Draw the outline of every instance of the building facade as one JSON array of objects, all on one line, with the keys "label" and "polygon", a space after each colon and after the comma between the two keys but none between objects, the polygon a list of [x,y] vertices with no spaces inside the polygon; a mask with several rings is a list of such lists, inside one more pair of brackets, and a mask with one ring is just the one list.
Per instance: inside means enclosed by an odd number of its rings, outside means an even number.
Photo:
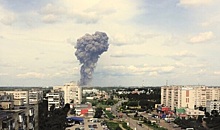
[{"label": "building facade", "polygon": [[220,88],[218,87],[210,87],[202,85],[191,85],[183,86],[179,85],[174,85],[172,86],[165,86],[161,87],[161,104],[163,104],[166,106],[171,107],[171,110],[173,110],[176,108],[180,108],[184,107],[185,108],[189,108],[193,109],[196,107],[201,107],[199,106],[206,107],[206,101],[209,100],[219,100],[220,98]]},{"label": "building facade", "polygon": [[0,91],[0,95],[13,95],[14,99],[23,100],[24,102],[24,104],[36,104],[40,101],[42,100],[43,96],[43,91],[39,90],[32,89],[30,90],[26,90],[16,89],[13,91]]},{"label": "building facade", "polygon": [[[23,102],[23,100],[19,99],[14,99],[14,96],[12,95],[1,95],[0,98],[1,111],[0,112],[0,129],[5,130],[38,130],[38,104],[30,105],[25,105],[22,103],[17,102],[16,100]],[[23,105],[20,105],[21,104]]]},{"label": "building facade", "polygon": [[211,115],[212,110],[216,110],[216,111],[220,112],[220,101],[219,100],[216,100],[212,101],[207,101],[206,106],[206,112],[209,112]]},{"label": "building facade", "polygon": [[48,102],[48,110],[50,110],[50,108],[53,104],[55,107],[56,108],[60,108],[64,106],[64,100],[63,95],[64,95],[63,91],[55,91],[51,92],[46,94],[46,95]]},{"label": "building facade", "polygon": [[68,103],[80,104],[82,101],[82,89],[81,87],[76,84],[78,83],[72,82],[68,83],[67,83],[63,86],[54,86],[53,89],[56,90],[60,90],[64,92],[64,102],[65,104]]}]

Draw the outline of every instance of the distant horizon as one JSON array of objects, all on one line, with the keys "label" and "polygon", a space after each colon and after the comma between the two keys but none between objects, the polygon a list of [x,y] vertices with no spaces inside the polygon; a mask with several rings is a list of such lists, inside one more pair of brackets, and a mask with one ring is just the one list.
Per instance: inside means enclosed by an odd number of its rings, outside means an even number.
[{"label": "distant horizon", "polygon": [[[91,87],[91,88],[95,87],[93,88],[98,87],[125,87],[125,88],[129,87],[133,88],[131,87],[139,87],[137,88],[146,87],[155,87],[170,86],[206,86],[210,87],[208,86],[216,87],[220,87],[220,85],[204,85],[198,84],[200,85],[196,84],[198,85],[187,85],[177,84],[179,85],[175,84],[172,84],[168,85],[162,85],[150,86],[80,86],[83,88],[90,88]],[[10,87],[8,88],[13,87],[11,88],[15,87],[16,89],[16,87],[20,88],[24,87],[24,88],[28,87],[27,88],[31,87],[29,88],[33,87],[36,88],[40,87],[38,88],[46,88],[55,87],[53,86],[0,86],[0,88]]]}]

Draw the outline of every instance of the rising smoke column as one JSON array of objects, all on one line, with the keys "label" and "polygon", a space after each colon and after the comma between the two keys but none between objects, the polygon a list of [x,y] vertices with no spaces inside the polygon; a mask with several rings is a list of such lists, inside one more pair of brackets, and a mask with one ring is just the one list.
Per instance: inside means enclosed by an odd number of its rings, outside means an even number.
[{"label": "rising smoke column", "polygon": [[107,51],[109,45],[108,42],[108,36],[103,32],[95,32],[95,34],[89,35],[91,34],[87,34],[77,40],[77,45],[74,47],[77,49],[75,53],[75,54],[77,58],[80,62],[80,64],[82,64],[80,72],[81,76],[81,78],[79,84],[81,86],[87,85],[92,79],[92,75],[96,66],[98,59],[103,52]]}]

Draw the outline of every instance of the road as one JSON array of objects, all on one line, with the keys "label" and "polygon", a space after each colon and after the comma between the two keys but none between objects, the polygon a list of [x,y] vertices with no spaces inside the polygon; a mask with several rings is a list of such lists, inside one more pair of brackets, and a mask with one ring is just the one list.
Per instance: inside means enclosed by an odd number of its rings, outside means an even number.
[{"label": "road", "polygon": [[[133,119],[129,117],[125,114],[123,114],[122,120],[128,123],[130,128],[132,128],[134,130],[150,130],[152,129],[148,127],[145,125],[141,125],[143,126],[138,125],[138,121]],[[118,114],[117,110],[117,106],[118,107],[122,104],[120,103],[127,102],[127,100],[122,100],[120,101],[116,104],[111,107],[111,110],[114,115],[117,115]]]},{"label": "road", "polygon": [[125,120],[125,122],[128,122],[130,128],[132,128],[134,130],[153,130],[147,126],[143,124],[142,126],[138,125],[138,121],[133,119],[129,117],[125,114],[124,113],[123,117]]},{"label": "road", "polygon": [[[172,122],[169,123],[165,122],[165,120],[158,118],[154,118],[150,115],[147,114],[149,113],[142,113],[142,117],[143,116],[148,119],[150,120],[154,120],[158,122],[157,124],[160,126],[164,127],[162,128],[167,128],[169,130],[181,130],[180,126],[179,128],[173,128],[174,123]],[[157,113],[156,112],[152,112],[152,114],[156,114],[157,116]]]}]

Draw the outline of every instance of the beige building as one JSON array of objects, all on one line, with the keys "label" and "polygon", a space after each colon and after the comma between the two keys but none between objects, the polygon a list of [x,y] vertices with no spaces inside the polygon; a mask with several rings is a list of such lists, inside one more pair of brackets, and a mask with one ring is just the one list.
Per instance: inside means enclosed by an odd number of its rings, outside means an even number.
[{"label": "beige building", "polygon": [[206,107],[206,101],[209,100],[219,100],[220,96],[220,88],[218,87],[210,87],[202,85],[191,85],[183,86],[179,85],[175,85],[171,86],[165,86],[161,87],[161,104],[163,104],[166,106],[171,107],[171,110],[174,110],[174,108],[180,108],[182,107],[194,109],[194,107],[198,107],[201,106]]},{"label": "beige building", "polygon": [[24,90],[16,89],[13,91],[2,91],[1,90],[0,95],[5,95],[3,94],[10,95],[14,95],[14,99],[20,99],[24,100],[24,104],[29,104],[29,92]]},{"label": "beige building", "polygon": [[68,103],[80,104],[82,101],[82,89],[81,87],[76,84],[78,83],[72,82],[68,83],[67,83],[63,86],[54,86],[53,89],[56,90],[60,90],[64,92],[64,100],[65,104]]},{"label": "beige building", "polygon": [[37,104],[41,99],[42,101],[43,95],[43,91],[39,90],[32,89],[30,90],[26,90],[16,89],[13,91],[0,91],[0,95],[12,95],[14,96],[14,100],[15,99],[23,100],[24,102],[24,104]]}]

